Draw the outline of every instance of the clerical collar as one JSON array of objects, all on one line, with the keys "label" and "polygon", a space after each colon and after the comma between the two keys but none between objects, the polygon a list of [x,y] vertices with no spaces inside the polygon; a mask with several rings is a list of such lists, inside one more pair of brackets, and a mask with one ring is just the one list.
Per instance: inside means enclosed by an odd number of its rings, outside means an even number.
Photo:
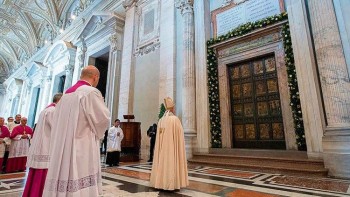
[{"label": "clerical collar", "polygon": [[91,86],[92,86],[88,81],[84,80],[79,80],[79,81],[85,82]]},{"label": "clerical collar", "polygon": [[52,103],[45,108],[54,107],[56,106],[56,103]]}]

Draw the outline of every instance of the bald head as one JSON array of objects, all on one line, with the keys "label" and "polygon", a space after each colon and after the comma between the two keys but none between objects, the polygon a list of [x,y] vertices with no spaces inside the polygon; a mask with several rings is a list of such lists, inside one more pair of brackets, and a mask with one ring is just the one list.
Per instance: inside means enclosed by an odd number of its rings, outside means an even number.
[{"label": "bald head", "polygon": [[99,75],[99,71],[95,66],[89,65],[82,69],[81,75],[80,79],[92,78],[95,75]]},{"label": "bald head", "polygon": [[27,124],[27,118],[25,117],[21,117],[21,125],[24,126]]},{"label": "bald head", "polygon": [[88,82],[94,87],[96,87],[98,83],[100,74],[99,70],[94,66],[90,65],[88,66],[87,66],[82,69],[80,79]]}]

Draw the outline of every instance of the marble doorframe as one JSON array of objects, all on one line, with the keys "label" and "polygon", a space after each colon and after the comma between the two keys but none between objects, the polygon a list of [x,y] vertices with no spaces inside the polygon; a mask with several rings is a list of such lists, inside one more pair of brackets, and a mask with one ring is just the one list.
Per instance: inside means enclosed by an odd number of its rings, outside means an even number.
[{"label": "marble doorframe", "polygon": [[46,76],[52,79],[43,90],[44,95],[45,99],[44,98],[40,106],[45,106],[51,102],[51,98],[57,93],[56,84],[57,86],[57,81],[55,81],[56,77],[66,75],[63,93],[67,89],[72,85],[73,72],[74,68],[76,53],[76,46],[70,42],[62,41],[58,41],[54,43],[45,57],[42,64],[47,67],[47,71]]},{"label": "marble doorframe", "polygon": [[290,105],[290,97],[288,85],[287,69],[285,63],[283,42],[281,34],[281,29],[284,22],[252,32],[252,33],[220,43],[213,46],[216,51],[218,60],[219,91],[221,124],[222,134],[222,142],[223,148],[233,148],[232,134],[232,123],[230,91],[228,73],[228,65],[271,54],[274,54],[276,63],[278,83],[283,121],[286,146],[287,150],[297,150],[296,139],[294,128],[293,117]]},{"label": "marble doorframe", "polygon": [[81,69],[89,64],[89,58],[101,55],[107,52],[109,53],[108,64],[108,70],[106,88],[105,102],[111,113],[111,119],[113,120],[117,118],[118,114],[118,106],[120,91],[121,60],[124,31],[124,25],[125,23],[124,18],[112,12],[96,12],[89,18],[76,39],[76,45],[80,47],[78,58],[75,65],[76,71],[74,75],[77,81],[80,76]]}]

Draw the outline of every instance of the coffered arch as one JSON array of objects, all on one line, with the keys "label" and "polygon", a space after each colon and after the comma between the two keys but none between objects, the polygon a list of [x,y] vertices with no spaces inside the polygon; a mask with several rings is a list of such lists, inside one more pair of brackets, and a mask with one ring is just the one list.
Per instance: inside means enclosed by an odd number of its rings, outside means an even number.
[{"label": "coffered arch", "polygon": [[[62,0],[58,1],[54,0],[0,0],[0,27],[2,31],[0,33],[0,43],[1,47],[0,54],[0,65],[2,73],[1,78],[3,78],[14,72],[14,70],[26,61],[42,47],[46,44],[52,43],[56,36],[60,34],[60,29],[65,28],[71,23],[70,14],[72,11],[77,9],[81,12],[94,1],[103,1],[101,0]],[[0,86],[4,80],[0,80]],[[69,20],[69,24],[65,22]]]}]

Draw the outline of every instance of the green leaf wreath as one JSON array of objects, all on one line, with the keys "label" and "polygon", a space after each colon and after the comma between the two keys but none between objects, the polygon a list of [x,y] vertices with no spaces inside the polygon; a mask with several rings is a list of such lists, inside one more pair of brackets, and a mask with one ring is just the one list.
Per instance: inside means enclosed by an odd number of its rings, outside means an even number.
[{"label": "green leaf wreath", "polygon": [[[210,121],[211,143],[213,148],[222,148],[221,122],[220,115],[219,88],[218,77],[218,68],[217,58],[215,52],[211,47],[213,45],[225,41],[229,39],[247,34],[253,31],[282,21],[288,20],[288,16],[286,12],[275,16],[268,17],[259,21],[246,23],[230,31],[226,34],[209,40],[207,42],[207,61],[209,105],[210,113]],[[288,22],[282,26],[282,32],[284,47],[286,64],[288,76],[288,84],[290,92],[290,103],[293,114],[294,125],[296,136],[296,141],[299,150],[306,150],[306,145],[300,100],[296,74],[294,60],[293,51],[290,34],[289,26]]]}]

